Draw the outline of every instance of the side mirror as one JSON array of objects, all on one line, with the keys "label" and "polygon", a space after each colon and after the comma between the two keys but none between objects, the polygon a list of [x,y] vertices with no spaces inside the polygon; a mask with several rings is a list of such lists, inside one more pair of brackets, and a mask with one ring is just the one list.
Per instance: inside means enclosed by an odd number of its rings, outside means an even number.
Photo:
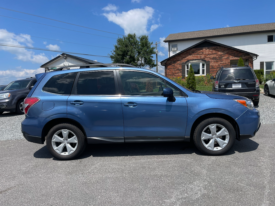
[{"label": "side mirror", "polygon": [[163,91],[162,95],[165,97],[167,97],[168,101],[174,102],[175,100],[175,98],[173,94],[173,90],[170,88],[164,88]]},{"label": "side mirror", "polygon": [[216,78],[213,76],[211,76],[210,79],[213,80]]}]

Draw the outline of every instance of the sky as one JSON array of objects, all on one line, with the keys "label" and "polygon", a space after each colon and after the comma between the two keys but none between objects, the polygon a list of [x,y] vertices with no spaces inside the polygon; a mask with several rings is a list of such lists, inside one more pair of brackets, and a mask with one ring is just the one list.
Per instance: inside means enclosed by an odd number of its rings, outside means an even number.
[{"label": "sky", "polygon": [[[111,63],[109,56],[114,48],[117,38],[130,33],[135,33],[138,35],[148,35],[151,42],[159,42],[159,61],[165,60],[168,56],[167,45],[163,41],[169,34],[175,33],[255,24],[268,23],[275,22],[275,17],[274,12],[275,4],[275,0],[168,0],[72,0],[1,0],[0,5],[0,44],[5,45],[12,45],[61,51],[89,54],[98,56],[79,56],[105,63]],[[32,50],[13,47],[0,46],[0,84],[7,84],[14,80],[34,76],[34,74],[43,72],[40,66],[61,53],[37,50]],[[71,23],[68,24],[12,11],[5,9],[9,9],[32,14]],[[164,70],[160,65],[160,72],[163,74]],[[83,27],[76,26],[71,24],[83,26]]]}]

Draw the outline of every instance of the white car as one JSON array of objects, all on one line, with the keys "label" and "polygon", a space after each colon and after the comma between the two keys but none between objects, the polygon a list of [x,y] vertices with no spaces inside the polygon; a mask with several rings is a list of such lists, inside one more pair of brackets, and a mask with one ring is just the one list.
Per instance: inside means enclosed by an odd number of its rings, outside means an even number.
[{"label": "white car", "polygon": [[269,96],[270,95],[275,95],[275,79],[267,81],[264,87],[264,89],[265,95]]}]

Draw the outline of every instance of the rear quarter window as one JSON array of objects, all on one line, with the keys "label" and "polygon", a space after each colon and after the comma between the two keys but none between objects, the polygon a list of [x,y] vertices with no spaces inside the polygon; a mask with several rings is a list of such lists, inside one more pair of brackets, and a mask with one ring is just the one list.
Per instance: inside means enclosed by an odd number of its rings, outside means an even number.
[{"label": "rear quarter window", "polygon": [[251,80],[255,79],[255,78],[251,70],[252,69],[229,69],[227,70],[223,70],[220,77],[220,81],[224,81],[241,80]]},{"label": "rear quarter window", "polygon": [[74,82],[75,78],[77,74],[76,72],[72,73],[68,73],[64,74],[56,75],[50,78],[43,88],[43,92],[44,91],[51,93],[67,95],[65,94],[71,94],[71,92]]}]

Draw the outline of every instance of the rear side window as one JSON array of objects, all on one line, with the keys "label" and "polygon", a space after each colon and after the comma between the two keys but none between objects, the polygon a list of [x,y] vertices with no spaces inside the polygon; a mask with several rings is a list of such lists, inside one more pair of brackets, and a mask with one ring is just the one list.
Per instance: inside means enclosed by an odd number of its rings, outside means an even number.
[{"label": "rear side window", "polygon": [[114,72],[112,71],[98,71],[94,72],[81,72],[78,79],[77,86],[77,94],[80,95],[112,95],[116,94],[116,89],[114,76]]},{"label": "rear side window", "polygon": [[74,73],[70,73],[57,75],[53,76],[45,85],[43,88],[43,92],[44,91],[57,94],[71,94],[72,87],[77,73],[75,71]]},{"label": "rear side window", "polygon": [[249,69],[231,69],[227,70],[223,70],[221,74],[220,81],[224,81],[241,80],[254,80],[255,78],[251,70]]}]

